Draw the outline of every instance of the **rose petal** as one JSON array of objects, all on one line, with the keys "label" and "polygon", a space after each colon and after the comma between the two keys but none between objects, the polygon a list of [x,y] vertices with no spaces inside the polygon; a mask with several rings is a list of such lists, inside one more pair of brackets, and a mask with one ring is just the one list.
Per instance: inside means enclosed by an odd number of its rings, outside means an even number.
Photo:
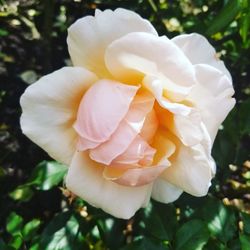
[{"label": "rose petal", "polygon": [[139,168],[131,169],[128,170],[118,178],[114,180],[113,181],[121,185],[127,186],[131,186],[136,187],[146,185],[153,182],[168,166],[166,165],[158,165],[160,166],[155,166]]},{"label": "rose petal", "polygon": [[164,161],[166,165],[169,166],[169,162],[168,158],[175,153],[177,140],[176,142],[176,140],[171,133],[171,132],[163,128],[159,128],[155,134],[153,142],[151,146],[156,149],[157,149],[154,159],[153,165],[164,165]]},{"label": "rose petal", "polygon": [[153,161],[154,155],[156,151],[155,149],[150,146],[149,145],[141,136],[137,135],[136,137],[128,147],[126,151],[122,154],[117,157],[112,161],[111,165],[116,165],[114,166],[120,165],[125,167],[127,165],[134,165],[139,164],[144,166],[146,165],[150,165]]},{"label": "rose petal", "polygon": [[183,190],[173,185],[161,178],[159,178],[154,182],[153,186],[152,193],[151,197],[155,200],[159,202],[165,203],[169,203],[173,202],[179,198],[183,191]]},{"label": "rose petal", "polygon": [[128,112],[130,104],[138,89],[138,87],[122,84],[114,81],[108,80],[100,80],[91,87],[86,93],[82,99],[78,110],[77,119],[74,127],[80,136],[82,137],[79,143],[79,150],[84,150],[98,146],[100,143],[104,142],[112,135],[119,125],[119,124],[126,114]]},{"label": "rose petal", "polygon": [[133,83],[141,82],[145,75],[163,79],[164,84],[164,88],[171,92],[181,94],[186,94],[194,83],[195,85],[194,71],[192,65],[180,49],[166,37],[160,37],[154,36],[148,33],[138,32],[131,33],[121,38],[116,40],[108,46],[105,55],[105,60],[107,67],[114,77],[123,81]]},{"label": "rose petal", "polygon": [[211,45],[205,37],[196,33],[191,33],[193,34],[186,34],[177,36],[172,39],[172,40],[185,54],[191,62],[193,64],[207,64],[214,67],[220,71],[224,74],[231,80],[231,76],[229,72],[226,68],[223,61],[219,60],[216,54],[216,52],[212,45]]},{"label": "rose petal", "polygon": [[87,201],[92,205],[102,209],[106,212],[110,214],[119,218],[128,219],[132,217],[139,208],[145,206],[149,202],[152,186],[151,184],[140,187],[126,187],[112,182],[104,179],[102,175],[102,166],[96,163],[89,158],[86,152],[81,152],[79,153],[75,153],[70,167],[66,179],[66,185],[68,189],[78,196]]},{"label": "rose petal", "polygon": [[206,127],[210,135],[212,143],[213,142],[218,130],[219,126],[224,120],[235,104],[235,99],[231,98],[234,92],[231,82],[225,75],[214,68],[210,66],[201,64],[195,66],[196,75],[198,83],[192,90],[188,97],[200,111],[202,120]]},{"label": "rose petal", "polygon": [[156,113],[154,109],[152,109],[151,112],[148,113],[145,119],[144,124],[141,130],[140,135],[143,139],[149,143],[151,143],[156,132],[159,124],[158,119]]},{"label": "rose petal", "polygon": [[183,104],[179,103],[172,102],[167,99],[164,95],[164,93],[163,84],[161,80],[156,77],[148,76],[147,76],[143,79],[143,83],[146,88],[153,94],[157,101],[160,106],[166,109],[175,114],[186,115],[187,115],[191,112],[191,108]]},{"label": "rose petal", "polygon": [[195,196],[202,196],[206,195],[211,184],[212,174],[212,169],[214,169],[214,162],[211,157],[207,155],[207,151],[202,144],[198,144],[192,147],[187,147],[182,144],[178,145],[178,152],[170,159],[171,163],[171,166],[165,170],[161,176],[165,180],[181,189],[182,189],[186,192]]},{"label": "rose petal", "polygon": [[[129,110],[127,114],[117,129],[112,135],[109,140],[95,148],[90,150],[90,155],[91,159],[104,164],[108,165],[119,155],[125,152],[126,150],[141,130],[143,126],[145,119],[146,115],[153,109],[154,99],[152,95],[149,95],[149,93],[144,91],[140,92],[140,90],[134,99],[131,104]],[[113,106],[117,104],[114,103]]]},{"label": "rose petal", "polygon": [[157,36],[157,33],[151,24],[146,20],[142,18],[137,14],[131,11],[119,8],[114,11],[108,10],[96,12],[95,17],[91,16],[87,16],[76,21],[68,30],[68,36],[67,40],[69,52],[74,65],[77,66],[83,66],[94,72],[96,72],[99,77],[108,77],[109,73],[104,62],[104,54],[107,46],[113,41],[131,32],[147,32]]},{"label": "rose petal", "polygon": [[23,133],[29,137],[34,142],[44,149],[51,157],[65,164],[69,164],[75,150],[77,135],[72,127],[73,123],[76,118],[77,109],[84,93],[97,79],[95,75],[83,68],[74,67],[65,67],[48,75],[43,77],[35,83],[28,87],[22,96],[20,101],[23,112],[21,118],[21,126]]},{"label": "rose petal", "polygon": [[166,127],[168,129],[180,138],[183,143],[190,146],[194,145],[200,142],[202,138],[201,128],[200,127],[201,122],[201,118],[199,114],[199,111],[191,107],[181,103],[175,103],[171,102],[166,98],[164,97],[163,92],[163,88],[162,83],[159,79],[152,77],[146,76],[143,81],[144,85],[152,92],[157,100],[160,107],[166,109],[175,115],[171,116],[166,113],[162,112],[158,107],[158,111],[161,113],[159,118],[161,123],[163,123]]}]

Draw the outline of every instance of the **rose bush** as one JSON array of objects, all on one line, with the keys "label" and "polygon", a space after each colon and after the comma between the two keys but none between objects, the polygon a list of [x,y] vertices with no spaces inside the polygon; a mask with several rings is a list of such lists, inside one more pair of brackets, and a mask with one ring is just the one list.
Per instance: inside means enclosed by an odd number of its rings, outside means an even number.
[{"label": "rose bush", "polygon": [[159,36],[150,23],[135,13],[124,9],[101,11],[97,10],[94,17],[88,16],[78,20],[69,28],[67,41],[73,67],[65,67],[42,78],[27,88],[21,99],[22,114],[21,119],[21,126],[24,134],[41,147],[53,158],[69,166],[66,182],[68,189],[93,205],[117,217],[129,218],[141,207],[145,207],[151,197],[160,202],[167,203],[176,200],[184,191],[195,196],[207,195],[211,180],[216,170],[215,163],[211,156],[211,150],[218,128],[236,102],[232,97],[234,93],[231,77],[223,62],[219,60],[214,49],[204,37],[198,34],[180,35],[170,40],[165,36]]}]

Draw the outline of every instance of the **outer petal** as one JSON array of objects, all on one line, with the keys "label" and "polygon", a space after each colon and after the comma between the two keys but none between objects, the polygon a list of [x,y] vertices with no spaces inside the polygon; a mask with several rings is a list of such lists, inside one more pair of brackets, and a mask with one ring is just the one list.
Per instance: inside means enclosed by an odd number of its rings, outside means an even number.
[{"label": "outer petal", "polygon": [[178,47],[182,49],[182,50],[192,63],[193,64],[207,64],[214,67],[220,71],[228,76],[231,81],[231,76],[229,72],[226,68],[223,62],[224,61],[219,60],[216,54],[215,50],[205,37],[196,33],[191,33],[193,34],[188,34],[176,36],[172,40]]},{"label": "outer petal", "polygon": [[168,203],[173,202],[178,199],[181,194],[182,194],[183,190],[173,185],[161,178],[158,178],[154,183],[151,197],[155,200],[164,203]]},{"label": "outer petal", "polygon": [[161,177],[165,180],[181,189],[182,189],[186,192],[195,196],[202,196],[206,195],[211,184],[212,175],[214,168],[214,162],[211,157],[207,153],[207,149],[201,144],[196,145],[192,147],[187,147],[181,144],[180,144],[178,148],[178,152],[170,159],[171,166],[164,171]]},{"label": "outer petal", "polygon": [[131,32],[147,32],[157,36],[157,33],[151,24],[146,20],[142,18],[137,14],[131,11],[119,8],[114,11],[109,10],[101,11],[97,10],[95,17],[91,16],[88,16],[78,20],[69,28],[67,41],[70,55],[74,65],[77,66],[83,66],[94,72],[96,72],[99,76],[104,77],[109,75],[104,62],[104,54],[107,46],[113,41]]},{"label": "outer petal", "polygon": [[194,71],[191,63],[178,47],[166,37],[157,37],[147,33],[139,32],[131,33],[115,41],[106,49],[105,60],[107,67],[113,76],[126,82],[136,83],[142,80],[145,75],[152,76],[164,79],[164,87],[170,92],[181,93],[182,95],[184,90],[187,91],[195,82],[194,75]]},{"label": "outer petal", "polygon": [[188,100],[192,101],[195,105],[200,111],[203,121],[210,135],[212,143],[216,135],[219,127],[230,111],[234,107],[235,103],[235,99],[230,97],[234,94],[234,90],[228,77],[227,77],[222,73],[211,66],[205,65],[200,64],[195,66],[196,75],[198,84],[193,88],[189,96],[188,95]]},{"label": "outer petal", "polygon": [[84,93],[97,79],[94,74],[82,68],[74,67],[65,67],[48,75],[43,77],[38,81],[27,88],[20,101],[23,112],[21,118],[21,126],[23,133],[27,135],[31,140],[47,151],[50,156],[59,161],[68,165],[70,162],[75,150],[76,140],[77,135],[72,127],[74,120],[75,122],[78,107],[81,99]]},{"label": "outer petal", "polygon": [[77,116],[77,120],[74,127],[80,136],[82,137],[80,150],[84,150],[98,146],[100,143],[104,142],[113,134],[128,111],[131,103],[139,87],[129,85],[121,84],[121,83],[109,80],[100,80],[91,87],[86,93],[82,99],[79,107]]},{"label": "outer petal", "polygon": [[151,184],[140,187],[128,187],[119,185],[110,181],[104,179],[102,175],[102,166],[98,164],[91,160],[85,152],[83,153],[75,153],[68,174],[66,178],[66,187],[74,193],[90,203],[92,205],[102,209],[107,212],[119,218],[128,219],[133,216],[136,211],[141,207],[145,206],[148,202],[150,197],[152,186]]}]

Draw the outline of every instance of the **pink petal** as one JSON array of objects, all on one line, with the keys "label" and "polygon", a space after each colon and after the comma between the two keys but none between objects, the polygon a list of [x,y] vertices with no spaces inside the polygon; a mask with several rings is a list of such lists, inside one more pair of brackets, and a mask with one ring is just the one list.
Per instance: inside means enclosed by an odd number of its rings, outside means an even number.
[{"label": "pink petal", "polygon": [[131,169],[127,170],[122,176],[112,181],[121,185],[130,186],[140,186],[145,185],[154,181],[168,166],[164,165],[160,165],[158,166],[154,166],[145,168],[141,168]]},{"label": "pink petal", "polygon": [[138,166],[142,165],[144,166],[148,166],[152,164],[154,155],[156,151],[155,149],[149,146],[149,144],[138,135],[137,136],[129,146],[126,151],[122,154],[120,155],[112,161],[112,165],[124,167],[126,167],[126,165],[130,165],[132,166],[137,164]]},{"label": "pink petal", "polygon": [[159,124],[156,113],[153,108],[151,111],[151,112],[148,113],[144,122],[143,128],[142,129],[140,133],[140,136],[145,140],[150,143],[151,143],[154,136],[158,127],[158,122]]},{"label": "pink petal", "polygon": [[154,98],[148,91],[140,90],[134,99],[130,107],[128,112],[124,119],[120,124],[118,128],[110,138],[109,140],[99,146],[95,148],[90,150],[90,155],[91,159],[104,164],[108,165],[118,156],[125,152],[126,150],[141,130],[143,126],[145,119],[146,115],[152,110],[154,103]]},{"label": "pink petal", "polygon": [[114,81],[108,80],[100,80],[93,85],[86,93],[82,99],[79,108],[76,122],[74,127],[78,134],[83,138],[78,145],[80,150],[85,150],[94,147],[107,140],[113,133],[117,128],[119,124],[126,114],[129,108],[129,106],[139,87],[122,84]]}]

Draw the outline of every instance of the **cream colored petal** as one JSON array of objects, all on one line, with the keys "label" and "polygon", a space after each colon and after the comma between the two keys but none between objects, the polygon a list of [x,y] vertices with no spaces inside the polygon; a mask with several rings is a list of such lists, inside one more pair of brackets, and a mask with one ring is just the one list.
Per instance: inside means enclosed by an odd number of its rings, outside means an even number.
[{"label": "cream colored petal", "polygon": [[22,109],[21,126],[23,133],[29,137],[34,142],[44,149],[51,157],[62,163],[69,164],[75,150],[77,136],[72,126],[75,120],[79,103],[84,93],[97,79],[94,74],[82,68],[74,67],[65,67],[48,75],[43,77],[35,83],[28,87],[22,96],[20,101]]},{"label": "cream colored petal", "polygon": [[136,33],[131,33],[121,38],[116,40],[108,46],[105,56],[105,60],[107,67],[114,77],[118,79],[135,84],[141,81],[146,75],[163,79],[162,81],[165,89],[171,92],[178,94],[178,99],[180,98],[180,94],[183,95],[190,90],[190,88],[195,82],[193,66],[180,49],[166,37],[157,37],[149,33],[135,32]]},{"label": "cream colored petal", "polygon": [[169,166],[169,163],[168,158],[172,155],[173,155],[176,149],[176,147],[175,143],[177,143],[176,139],[173,136],[170,131],[167,130],[163,128],[159,128],[156,133],[153,141],[151,145],[153,148],[157,149],[157,151],[154,158],[153,165],[164,165],[164,161],[166,164],[166,166]]},{"label": "cream colored petal", "polygon": [[214,67],[223,73],[227,75],[231,81],[231,76],[229,72],[226,68],[223,61],[219,59],[214,48],[213,47],[204,36],[200,35],[196,33],[191,33],[193,34],[186,34],[177,36],[172,39],[172,40],[185,54],[192,63],[193,64],[207,64]]},{"label": "cream colored petal", "polygon": [[208,65],[201,64],[195,66],[196,76],[198,84],[193,88],[188,98],[200,111],[202,120],[206,127],[210,135],[212,143],[216,135],[219,127],[224,120],[235,104],[235,100],[232,96],[234,92],[231,82],[224,74],[212,67]]},{"label": "cream colored petal", "polygon": [[203,138],[203,134],[201,126],[201,122],[202,122],[200,114],[198,110],[192,109],[192,110],[189,115],[186,116],[182,115],[178,115],[178,114],[173,116],[173,127],[169,127],[170,130],[181,140],[184,145],[191,146],[195,145],[199,143],[200,143]]},{"label": "cream colored petal", "polygon": [[202,196],[206,195],[210,186],[214,168],[214,161],[208,153],[205,144],[198,144],[192,147],[187,147],[182,144],[178,145],[178,150],[175,154],[170,160],[171,166],[164,171],[161,177],[165,180],[181,189],[182,189],[186,192],[195,196]]},{"label": "cream colored petal", "polygon": [[101,77],[106,77],[110,75],[106,68],[104,61],[104,54],[107,46],[115,40],[131,32],[147,32],[154,35],[157,35],[157,33],[151,24],[146,20],[142,18],[137,14],[131,11],[119,8],[114,11],[108,10],[102,11],[98,10],[95,15],[95,17],[89,16],[84,17],[76,21],[68,30],[68,37],[67,39],[69,52],[74,65],[85,67],[90,70],[97,73]]},{"label": "cream colored petal", "polygon": [[158,202],[167,203],[173,202],[179,198],[183,191],[183,190],[173,185],[161,178],[159,178],[154,182],[153,186],[152,193],[151,197]]},{"label": "cream colored petal", "polygon": [[172,102],[165,97],[164,92],[164,86],[162,82],[159,78],[151,76],[147,76],[143,78],[143,85],[153,94],[156,99],[158,103],[162,108],[166,109],[171,112],[175,114],[178,114],[186,116],[190,113],[192,109],[189,107],[185,105],[180,103]]},{"label": "cream colored petal", "polygon": [[175,103],[171,102],[164,96],[164,92],[162,83],[159,79],[152,77],[146,76],[143,80],[144,86],[148,88],[154,95],[160,107],[169,111],[174,114],[171,118],[165,111],[166,114],[164,114],[164,111],[160,111],[159,119],[163,122],[168,129],[180,138],[183,143],[190,146],[194,145],[198,143],[202,140],[202,134],[200,126],[201,126],[201,118],[198,110],[181,103]]},{"label": "cream colored petal", "polygon": [[80,197],[85,200],[90,204],[94,206],[102,209],[106,212],[116,217],[125,219],[129,219],[134,215],[136,211],[147,204],[150,198],[152,186],[151,184],[139,187],[128,187],[120,185],[104,179],[102,175],[103,167],[91,160],[85,152],[81,153],[75,153],[70,167],[66,179],[66,184],[67,188]]},{"label": "cream colored petal", "polygon": [[151,143],[156,132],[159,124],[158,119],[156,113],[154,109],[152,109],[151,112],[149,112],[145,118],[144,124],[141,130],[140,135],[143,139],[149,143]]}]

